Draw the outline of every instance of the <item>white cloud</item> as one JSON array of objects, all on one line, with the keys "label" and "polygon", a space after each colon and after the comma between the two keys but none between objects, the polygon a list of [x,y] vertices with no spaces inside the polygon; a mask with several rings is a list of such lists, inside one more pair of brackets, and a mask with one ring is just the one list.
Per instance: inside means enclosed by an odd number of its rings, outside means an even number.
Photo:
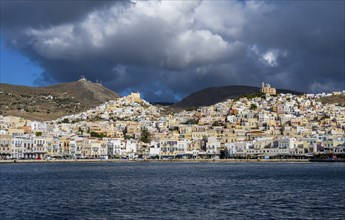
[{"label": "white cloud", "polygon": [[277,51],[273,50],[270,50],[268,51],[262,55],[262,61],[266,64],[272,67],[274,67],[278,65],[277,60],[278,55]]},{"label": "white cloud", "polygon": [[199,27],[206,28],[213,32],[215,32],[229,37],[238,38],[241,34],[243,28],[246,23],[245,6],[241,3],[237,1],[226,1],[218,2],[218,4],[214,4],[214,2],[210,1],[203,1],[200,5],[195,11],[195,17],[194,15],[196,26]]},{"label": "white cloud", "polygon": [[[161,67],[165,65],[170,68],[182,68],[201,63],[227,59],[230,55],[233,56],[244,44],[238,41],[227,41],[222,37],[221,33],[237,34],[244,22],[244,17],[240,10],[242,6],[233,3],[224,5],[233,11],[230,21],[215,15],[213,21],[211,15],[217,10],[223,8],[220,6],[207,8],[214,5],[207,2],[189,2],[151,1],[147,2],[139,1],[127,8],[117,5],[111,8],[93,11],[84,19],[77,23],[52,27],[48,29],[28,29],[25,33],[33,39],[34,47],[39,55],[52,59],[73,58],[79,55],[83,57],[87,54],[96,54],[100,56],[112,56],[115,61],[126,63],[132,59],[140,59],[149,63],[156,62],[156,65]],[[149,58],[156,55],[156,58]]]},{"label": "white cloud", "polygon": [[[271,67],[275,67],[279,65],[278,60],[277,62],[278,57],[286,57],[288,54],[288,52],[284,50],[274,49],[270,49],[261,55],[261,62],[262,62],[267,65]],[[256,54],[258,54],[258,50],[256,46],[253,46],[252,49]]]}]

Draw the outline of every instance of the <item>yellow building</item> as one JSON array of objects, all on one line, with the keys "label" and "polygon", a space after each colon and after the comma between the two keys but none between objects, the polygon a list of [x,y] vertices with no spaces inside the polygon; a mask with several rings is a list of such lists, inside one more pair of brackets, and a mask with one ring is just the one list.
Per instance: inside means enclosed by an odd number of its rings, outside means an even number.
[{"label": "yellow building", "polygon": [[164,139],[165,140],[160,140],[160,153],[159,153],[161,158],[166,157],[174,157],[176,156],[178,152],[177,149],[177,145],[178,141],[175,139],[168,140]]},{"label": "yellow building", "polygon": [[70,139],[68,138],[64,139],[66,138],[62,138],[60,139],[61,143],[62,155],[65,156],[69,157],[70,155]]},{"label": "yellow building", "polygon": [[131,92],[131,94],[127,96],[128,99],[133,102],[141,102],[141,97],[139,92]]},{"label": "yellow building", "polygon": [[12,144],[11,146],[12,137],[11,135],[1,134],[0,135],[0,159],[7,159],[11,157],[12,153]]},{"label": "yellow building", "polygon": [[270,86],[270,84],[266,84],[266,86],[264,82],[262,82],[261,91],[262,93],[270,95],[276,95],[276,90],[275,88]]},{"label": "yellow building", "polygon": [[24,129],[20,129],[13,128],[9,129],[8,130],[8,134],[12,136],[23,136],[25,134]]}]

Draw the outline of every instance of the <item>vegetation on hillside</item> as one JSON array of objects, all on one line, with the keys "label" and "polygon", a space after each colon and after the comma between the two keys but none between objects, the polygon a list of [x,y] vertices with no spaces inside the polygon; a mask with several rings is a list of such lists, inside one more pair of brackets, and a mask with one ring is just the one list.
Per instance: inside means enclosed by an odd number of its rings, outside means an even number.
[{"label": "vegetation on hillside", "polygon": [[90,132],[90,137],[101,138],[106,137],[108,136],[104,133]]},{"label": "vegetation on hillside", "polygon": [[247,94],[239,96],[233,100],[236,101],[237,101],[242,98],[247,98],[249,100],[256,98],[265,98],[265,94],[263,93],[250,93],[252,94]]},{"label": "vegetation on hillside", "polygon": [[145,143],[150,143],[151,141],[151,136],[152,136],[150,132],[149,132],[147,128],[142,128],[141,132],[140,141],[141,141]]},{"label": "vegetation on hillside", "polygon": [[[240,97],[246,97],[250,99],[257,97],[264,97],[260,92],[260,88],[251,86],[244,86],[238,85],[240,86],[232,86],[212,87],[201,90],[193,93],[189,95],[179,102],[178,102],[171,106],[172,109],[187,109],[191,107],[209,106],[229,99],[237,99]],[[303,93],[291,90],[277,89],[277,93],[289,93],[299,95],[303,94]]]},{"label": "vegetation on hillside", "polygon": [[341,106],[345,106],[345,95],[334,95],[330,96],[323,97],[319,100],[324,104],[337,104]]}]

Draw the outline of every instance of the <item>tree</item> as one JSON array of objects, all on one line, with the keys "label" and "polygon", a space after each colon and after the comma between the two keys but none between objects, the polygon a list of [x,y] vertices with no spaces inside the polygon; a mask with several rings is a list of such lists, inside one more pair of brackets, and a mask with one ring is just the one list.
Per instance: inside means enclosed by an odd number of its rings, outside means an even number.
[{"label": "tree", "polygon": [[169,131],[179,131],[179,127],[177,126],[171,126],[173,127],[169,127]]},{"label": "tree", "polygon": [[145,143],[150,143],[151,141],[151,133],[146,129],[148,128],[142,128],[141,133],[141,135],[140,140]]},{"label": "tree", "polygon": [[252,103],[250,106],[251,111],[252,110],[256,110],[257,108],[256,104]]},{"label": "tree", "polygon": [[78,131],[80,135],[83,135],[83,131],[84,132],[80,126],[78,129]]},{"label": "tree", "polygon": [[202,139],[202,143],[200,144],[202,144],[201,149],[205,151],[206,151],[206,147],[207,145],[208,139],[206,135],[204,135]]},{"label": "tree", "polygon": [[68,118],[64,118],[62,122],[63,123],[69,123],[69,119]]},{"label": "tree", "polygon": [[183,124],[189,125],[194,124],[198,124],[199,122],[199,120],[197,119],[189,119]]},{"label": "tree", "polygon": [[197,109],[197,107],[193,106],[186,108],[186,111],[196,111]]},{"label": "tree", "polygon": [[90,135],[92,137],[101,138],[106,137],[106,134],[104,133],[91,132]]},{"label": "tree", "polygon": [[37,136],[42,136],[42,132],[39,131],[35,133],[36,136],[39,137]]},{"label": "tree", "polygon": [[225,146],[225,148],[220,150],[220,159],[226,159],[230,157],[230,154],[227,148]]},{"label": "tree", "polygon": [[223,124],[221,122],[217,121],[216,121],[211,125],[214,126],[223,126]]}]

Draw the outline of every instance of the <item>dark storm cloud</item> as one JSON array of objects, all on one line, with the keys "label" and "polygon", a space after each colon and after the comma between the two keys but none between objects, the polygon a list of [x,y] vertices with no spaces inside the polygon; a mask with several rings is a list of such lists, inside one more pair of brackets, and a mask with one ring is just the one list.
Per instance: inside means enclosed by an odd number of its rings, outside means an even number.
[{"label": "dark storm cloud", "polygon": [[60,2],[29,1],[25,2],[1,2],[2,36],[8,45],[18,50],[40,64],[45,70],[36,81],[41,84],[76,80],[82,73],[92,80],[101,79],[105,85],[122,94],[135,90],[142,92],[145,98],[151,101],[173,101],[189,93],[206,87],[237,84],[258,86],[263,80],[278,87],[310,92],[330,91],[344,89],[344,1],[295,1],[291,2],[275,1],[261,2],[247,1],[198,1],[183,2],[165,1],[133,2],[84,1]]},{"label": "dark storm cloud", "polygon": [[68,1],[36,0],[32,1],[28,0],[15,0],[11,1],[1,1],[1,19],[3,24],[12,28],[17,27],[23,27],[27,26],[36,27],[42,27],[54,25],[58,25],[63,23],[76,21],[81,19],[93,10],[98,9],[106,8],[113,4],[113,1],[98,0],[96,1]]}]

